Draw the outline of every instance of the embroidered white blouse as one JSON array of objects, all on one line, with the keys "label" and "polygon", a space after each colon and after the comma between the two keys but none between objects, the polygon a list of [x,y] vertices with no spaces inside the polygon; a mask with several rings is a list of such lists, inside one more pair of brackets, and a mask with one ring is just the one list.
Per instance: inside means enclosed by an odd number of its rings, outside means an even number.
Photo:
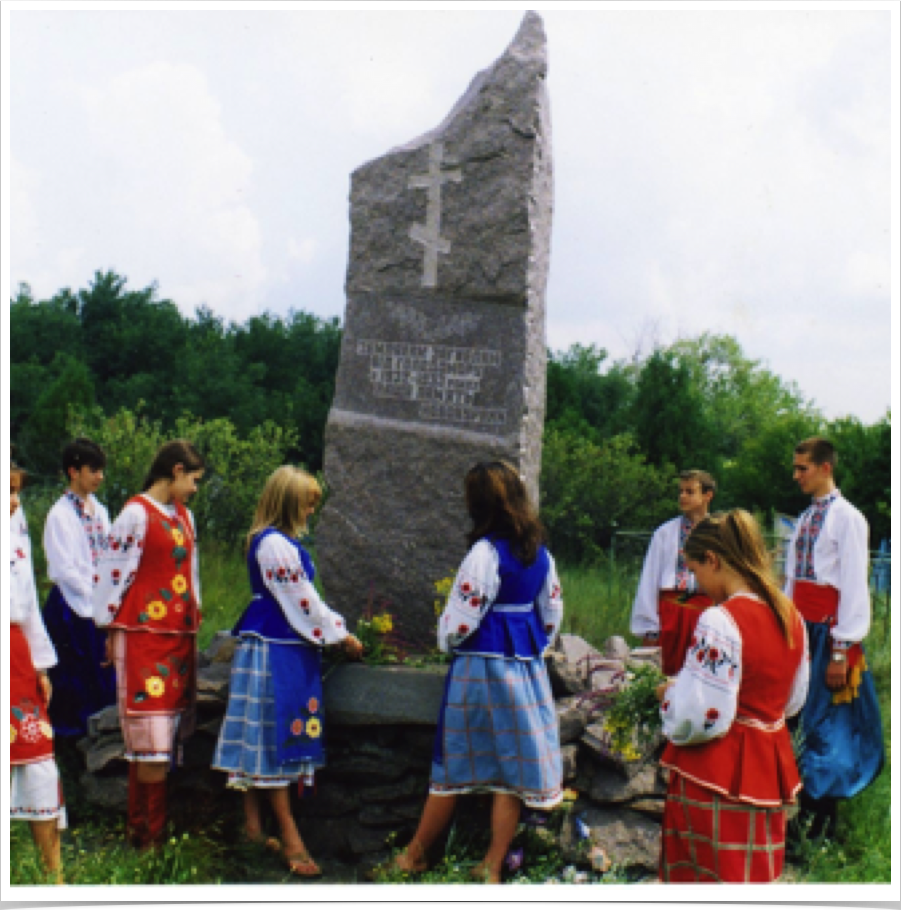
[{"label": "embroidered white blouse", "polygon": [[[137,546],[115,549],[107,546],[102,551],[98,560],[97,572],[98,580],[93,592],[93,617],[97,626],[107,626],[115,618],[115,612],[109,609],[111,605],[118,607],[134,579],[139,567],[143,549]],[[146,511],[138,503],[128,503],[111,526],[109,537],[123,539],[132,536],[136,542],[145,540],[147,525]],[[192,557],[192,576],[194,593],[199,609],[201,601],[198,549],[195,544]],[[144,500],[171,520],[177,517],[175,505],[159,503],[147,494],[140,494]],[[195,529],[193,514],[188,509],[188,516],[193,533]],[[125,581],[113,580],[113,571],[118,572],[117,577]]]},{"label": "embroidered white blouse", "polygon": [[[742,673],[742,641],[738,627],[726,611],[718,607],[710,607],[703,612],[697,624],[695,636],[705,641],[708,648],[714,648],[719,652],[716,665],[687,661],[667,690],[661,710],[664,736],[678,746],[702,743],[725,735],[735,719]],[[788,718],[799,712],[806,700],[809,676],[808,644],[804,628],[804,653],[794,677],[785,713]],[[742,593],[743,597],[757,597],[752,594]]]},{"label": "embroidered white blouse", "polygon": [[10,517],[10,623],[21,627],[30,648],[33,667],[42,671],[57,664],[57,655],[46,631],[39,606],[31,557],[31,545],[24,511],[20,506]]},{"label": "embroidered white blouse", "polygon": [[[638,636],[659,633],[659,591],[677,588],[676,570],[680,545],[680,533],[683,516],[680,515],[660,526],[653,534],[644,562],[632,610],[630,626],[631,632]],[[696,589],[697,585],[692,574],[688,573],[692,588]]]},{"label": "embroidered white blouse", "polygon": [[[871,619],[871,605],[869,589],[869,530],[865,517],[840,494],[829,507],[813,548],[813,566],[817,583],[834,587],[839,593],[837,624],[829,630],[833,639],[852,643],[861,641],[869,630]],[[801,523],[800,519],[787,550],[785,594],[793,598],[795,563],[795,547]]]},{"label": "embroidered white blouse", "polygon": [[280,533],[271,533],[264,538],[257,549],[256,556],[265,585],[278,603],[290,625],[301,635],[312,643],[330,645],[344,640],[348,633],[343,617],[325,604],[305,572],[298,550]]},{"label": "embroidered white blouse", "polygon": [[[444,609],[438,623],[438,645],[442,651],[449,652],[478,628],[482,618],[496,599],[500,587],[499,558],[495,547],[487,540],[483,539],[474,544],[460,566]],[[550,565],[544,584],[539,594],[537,605],[543,626],[552,628],[548,632],[549,648],[559,630],[563,614],[563,605],[560,585],[553,557],[548,553]],[[466,635],[460,635],[457,631],[461,625],[467,626],[469,630]],[[473,602],[478,602],[479,606],[473,606]]]},{"label": "embroidered white blouse", "polygon": [[[93,590],[96,571],[89,541],[85,528],[71,501],[64,494],[52,507],[46,519],[43,536],[43,545],[47,560],[48,577],[58,586],[67,605],[81,618],[89,619],[93,617]],[[105,507],[93,494],[89,494],[101,549],[110,529],[108,513]]]}]

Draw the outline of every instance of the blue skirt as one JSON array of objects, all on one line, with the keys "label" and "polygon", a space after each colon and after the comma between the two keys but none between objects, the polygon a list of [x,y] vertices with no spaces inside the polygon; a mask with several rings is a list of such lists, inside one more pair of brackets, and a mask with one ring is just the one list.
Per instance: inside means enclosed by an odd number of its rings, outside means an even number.
[{"label": "blue skirt", "polygon": [[54,585],[44,606],[43,618],[46,629],[57,653],[58,663],[47,671],[53,690],[47,713],[57,736],[83,736],[87,730],[87,719],[92,715],[116,703],[116,680],[114,666],[101,667],[105,657],[106,632],[97,628],[92,619],[80,618],[67,604],[58,587]]},{"label": "blue skirt", "polygon": [[431,773],[430,793],[447,795],[470,792],[502,792],[519,796],[527,806],[542,809],[552,808],[562,800],[562,768],[557,717],[547,673],[541,658],[523,660],[458,653],[449,671],[436,736]]},{"label": "blue skirt", "polygon": [[230,784],[240,787],[281,785],[302,777],[309,778],[313,771],[325,763],[320,654],[319,650],[301,643],[272,642],[253,635],[242,635],[233,657],[228,705],[211,766],[230,773]]},{"label": "blue skirt", "polygon": [[826,798],[849,798],[860,792],[874,780],[884,766],[885,756],[880,709],[872,675],[868,669],[863,673],[857,697],[848,703],[832,704],[832,693],[825,685],[826,668],[831,656],[831,639],[826,623],[806,623],[811,661],[808,697],[796,726],[801,726],[798,765],[807,794],[815,800]]}]

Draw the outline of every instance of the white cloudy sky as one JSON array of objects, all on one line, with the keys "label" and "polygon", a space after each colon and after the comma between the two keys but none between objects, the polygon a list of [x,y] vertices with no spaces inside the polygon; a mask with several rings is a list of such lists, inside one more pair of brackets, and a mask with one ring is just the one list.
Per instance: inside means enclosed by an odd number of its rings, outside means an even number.
[{"label": "white cloudy sky", "polygon": [[[705,5],[701,10],[538,5],[548,34],[556,193],[552,265],[548,291],[548,343],[556,349],[593,341],[618,359],[648,345],[708,330],[736,335],[746,352],[797,385],[831,417],[852,413],[869,423],[882,417],[891,401],[892,154],[892,4],[774,10]],[[200,303],[237,322],[266,309],[281,315],[292,307],[325,316],[343,316],[350,171],[439,123],[476,73],[500,55],[518,28],[524,8],[514,6],[380,9],[241,8],[56,8],[3,4],[9,23],[7,130],[9,249],[5,273],[12,289],[25,280],[39,297],[87,285],[96,269],[115,269],[136,289],[157,281],[161,293],[190,315]]]}]

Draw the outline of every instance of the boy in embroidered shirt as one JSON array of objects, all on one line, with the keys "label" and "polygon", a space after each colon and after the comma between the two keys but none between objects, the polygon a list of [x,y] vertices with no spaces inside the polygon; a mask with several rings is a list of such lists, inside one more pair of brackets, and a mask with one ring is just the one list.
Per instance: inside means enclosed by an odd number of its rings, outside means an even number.
[{"label": "boy in embroidered shirt", "polygon": [[794,447],[793,475],[801,490],[813,498],[812,506],[800,516],[787,550],[785,593],[792,598],[805,620],[810,642],[811,666],[809,695],[800,718],[806,741],[798,762],[804,784],[801,799],[802,814],[811,821],[811,835],[831,834],[836,823],[837,798],[849,798],[864,789],[876,777],[884,764],[884,747],[878,701],[861,642],[870,628],[871,612],[868,577],[868,525],[863,515],[842,496],[833,479],[838,458],[831,441],[813,436]]},{"label": "boy in embroidered shirt", "polygon": [[644,563],[632,611],[630,627],[633,634],[641,637],[644,645],[651,647],[660,646],[663,672],[669,676],[675,675],[680,669],[695,626],[702,611],[713,602],[699,591],[694,577],[685,564],[683,547],[693,527],[707,515],[716,489],[715,479],[708,473],[700,470],[686,470],[679,475],[679,508],[682,514],[660,526],[653,535]]},{"label": "boy in embroidered shirt", "polygon": [[67,444],[63,450],[62,464],[69,486],[47,515],[43,536],[48,575],[54,585],[44,606],[44,621],[60,661],[49,672],[55,695],[50,708],[51,720],[58,737],[80,737],[86,733],[89,716],[115,703],[115,674],[105,657],[106,633],[96,627],[93,618],[93,595],[98,557],[105,545],[109,529],[108,512],[94,494],[103,482],[106,457],[99,445],[82,436]]}]

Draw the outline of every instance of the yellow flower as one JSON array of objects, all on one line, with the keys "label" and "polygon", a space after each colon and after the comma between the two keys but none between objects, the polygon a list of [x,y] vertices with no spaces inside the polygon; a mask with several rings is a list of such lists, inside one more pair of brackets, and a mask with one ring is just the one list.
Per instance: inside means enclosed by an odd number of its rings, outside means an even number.
[{"label": "yellow flower", "polygon": [[53,739],[53,729],[51,725],[47,722],[42,720],[39,724],[40,729],[45,738],[49,739]]},{"label": "yellow flower", "polygon": [[159,621],[167,615],[167,609],[165,604],[159,599],[148,604],[147,611],[151,619]]},{"label": "yellow flower", "polygon": [[151,697],[158,698],[165,692],[165,685],[162,679],[155,676],[147,678],[145,686],[147,692]]},{"label": "yellow flower", "polygon": [[187,581],[184,575],[177,575],[172,580],[171,585],[174,592],[178,594],[184,593],[187,589]]},{"label": "yellow flower", "polygon": [[17,740],[17,731],[15,727],[11,725],[10,728],[10,742],[13,743]]},{"label": "yellow flower", "polygon": [[184,536],[182,532],[179,528],[172,528],[171,535],[173,539],[177,546],[182,546],[184,542]]},{"label": "yellow flower", "polygon": [[314,738],[318,738],[321,734],[321,724],[318,718],[312,717],[307,720],[306,727],[306,731],[309,737]]},{"label": "yellow flower", "polygon": [[372,626],[375,632],[382,634],[392,631],[393,627],[392,618],[389,613],[384,615],[373,617],[372,622]]}]

